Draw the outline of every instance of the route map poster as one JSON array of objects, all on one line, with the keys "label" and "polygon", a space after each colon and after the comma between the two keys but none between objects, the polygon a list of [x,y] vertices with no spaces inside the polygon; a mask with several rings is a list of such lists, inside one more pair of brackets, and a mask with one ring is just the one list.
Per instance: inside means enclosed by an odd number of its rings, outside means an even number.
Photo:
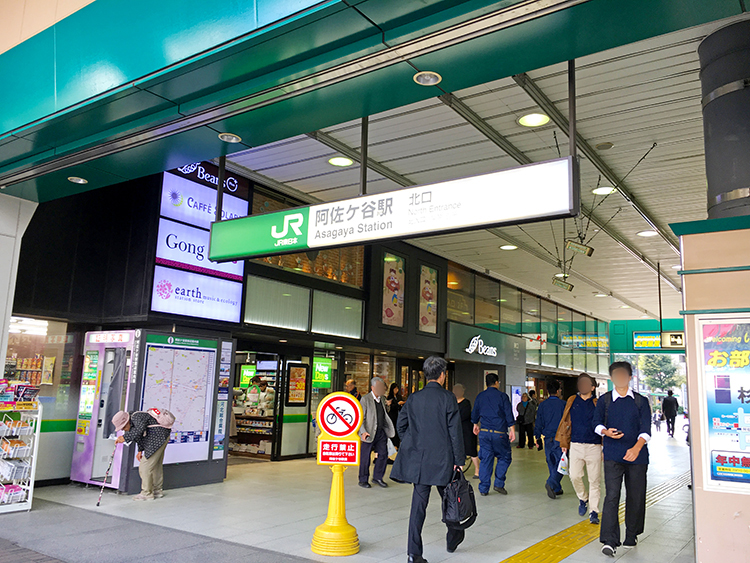
[{"label": "route map poster", "polygon": [[705,450],[710,457],[707,461],[711,471],[706,473],[711,482],[729,482],[750,485],[750,319],[734,319],[723,321],[702,321],[700,326],[703,385],[706,393],[707,439]]},{"label": "route map poster", "polygon": [[167,409],[175,415],[175,421],[165,455],[164,464],[209,460],[209,442],[211,431],[212,409],[215,397],[214,388],[218,344],[216,340],[206,340],[197,338],[149,334],[146,339],[146,350],[141,402],[141,411],[154,407]]}]

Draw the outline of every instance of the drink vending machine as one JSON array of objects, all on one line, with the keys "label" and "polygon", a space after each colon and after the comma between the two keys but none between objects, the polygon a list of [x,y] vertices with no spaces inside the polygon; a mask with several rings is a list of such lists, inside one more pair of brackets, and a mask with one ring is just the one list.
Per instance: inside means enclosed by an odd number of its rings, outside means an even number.
[{"label": "drink vending machine", "polygon": [[[130,493],[141,490],[135,444],[115,445],[116,433],[111,419],[117,411],[144,411],[154,407],[171,411],[176,418],[164,456],[165,487],[169,488],[219,482],[226,476],[230,375],[233,371],[234,342],[229,335],[190,335],[137,330],[90,332],[85,335],[83,371],[71,473],[71,481],[111,488]],[[112,454],[113,464],[105,483],[105,475]]]}]

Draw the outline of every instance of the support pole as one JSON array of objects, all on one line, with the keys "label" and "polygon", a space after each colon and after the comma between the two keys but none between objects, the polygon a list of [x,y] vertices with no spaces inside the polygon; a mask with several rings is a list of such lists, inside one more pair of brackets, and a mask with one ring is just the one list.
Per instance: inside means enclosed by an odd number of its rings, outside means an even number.
[{"label": "support pole", "polygon": [[658,289],[659,311],[660,334],[664,333],[663,332],[663,325],[662,302],[661,279],[660,266],[660,262],[657,262],[657,271]]},{"label": "support pole", "polygon": [[324,523],[317,527],[313,536],[311,550],[317,554],[327,556],[346,556],[355,554],[359,552],[359,543],[356,529],[347,522],[346,515],[345,497],[343,476],[345,468],[343,465],[332,465],[331,469],[333,476],[327,517]]},{"label": "support pole", "polygon": [[216,205],[216,216],[215,221],[218,222],[222,220],[223,201],[224,189],[226,166],[226,156],[221,156],[219,159],[218,184],[217,188]]},{"label": "support pole", "polygon": [[361,155],[360,160],[360,187],[359,196],[366,195],[367,191],[367,173],[368,151],[369,120],[369,116],[362,117],[361,126],[361,138],[360,151]]},{"label": "support pole", "polygon": [[575,160],[577,157],[577,128],[576,105],[576,79],[575,74],[576,72],[574,60],[568,60],[568,101],[569,117],[568,121],[569,129],[569,153]]}]

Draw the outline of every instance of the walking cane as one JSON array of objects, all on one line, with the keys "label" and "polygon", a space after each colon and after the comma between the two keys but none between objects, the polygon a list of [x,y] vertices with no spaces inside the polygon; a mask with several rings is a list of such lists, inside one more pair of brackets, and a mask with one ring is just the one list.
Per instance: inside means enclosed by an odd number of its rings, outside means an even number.
[{"label": "walking cane", "polygon": [[117,445],[115,442],[115,446],[109,460],[109,462],[104,478],[96,506],[99,507],[107,480],[109,472],[112,466],[115,453],[116,451]]}]

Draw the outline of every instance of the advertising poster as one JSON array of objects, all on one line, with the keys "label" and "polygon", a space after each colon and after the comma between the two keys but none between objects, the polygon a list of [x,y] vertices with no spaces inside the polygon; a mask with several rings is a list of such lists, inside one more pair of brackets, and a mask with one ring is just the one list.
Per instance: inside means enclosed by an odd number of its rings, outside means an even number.
[{"label": "advertising poster", "polygon": [[437,270],[426,266],[422,265],[420,275],[419,321],[419,330],[426,333],[437,334],[437,295],[438,289],[437,274]]},{"label": "advertising poster", "polygon": [[233,353],[233,342],[229,341],[222,341],[220,355],[220,373],[217,394],[217,410],[215,422],[212,459],[220,459],[224,457],[224,444],[227,431],[227,418],[229,406],[230,379],[231,365]]},{"label": "advertising poster", "polygon": [[306,392],[307,366],[301,365],[297,365],[295,366],[290,366],[288,373],[288,386],[287,405],[292,406],[301,406],[306,404]]},{"label": "advertising poster", "polygon": [[256,365],[245,364],[240,366],[240,388],[248,388],[252,379],[256,374]]},{"label": "advertising poster", "polygon": [[404,259],[395,255],[389,253],[385,253],[384,258],[383,304],[382,305],[382,324],[397,327],[404,327],[404,293],[405,289],[404,268]]},{"label": "advertising poster", "polygon": [[735,319],[722,322],[710,321],[701,321],[700,332],[702,343],[701,355],[703,370],[703,386],[706,392],[707,440],[705,449],[710,469],[710,482],[730,482],[750,485],[750,318],[739,321]]},{"label": "advertising poster", "polygon": [[53,385],[53,375],[56,356],[45,356],[43,362],[41,381],[41,385]]},{"label": "advertising poster", "polygon": [[661,349],[661,332],[633,332],[633,338],[634,340],[633,345],[634,349]]},{"label": "advertising poster", "polygon": [[331,388],[332,384],[332,371],[333,369],[332,364],[333,360],[331,358],[313,357],[313,367],[312,388]]}]

